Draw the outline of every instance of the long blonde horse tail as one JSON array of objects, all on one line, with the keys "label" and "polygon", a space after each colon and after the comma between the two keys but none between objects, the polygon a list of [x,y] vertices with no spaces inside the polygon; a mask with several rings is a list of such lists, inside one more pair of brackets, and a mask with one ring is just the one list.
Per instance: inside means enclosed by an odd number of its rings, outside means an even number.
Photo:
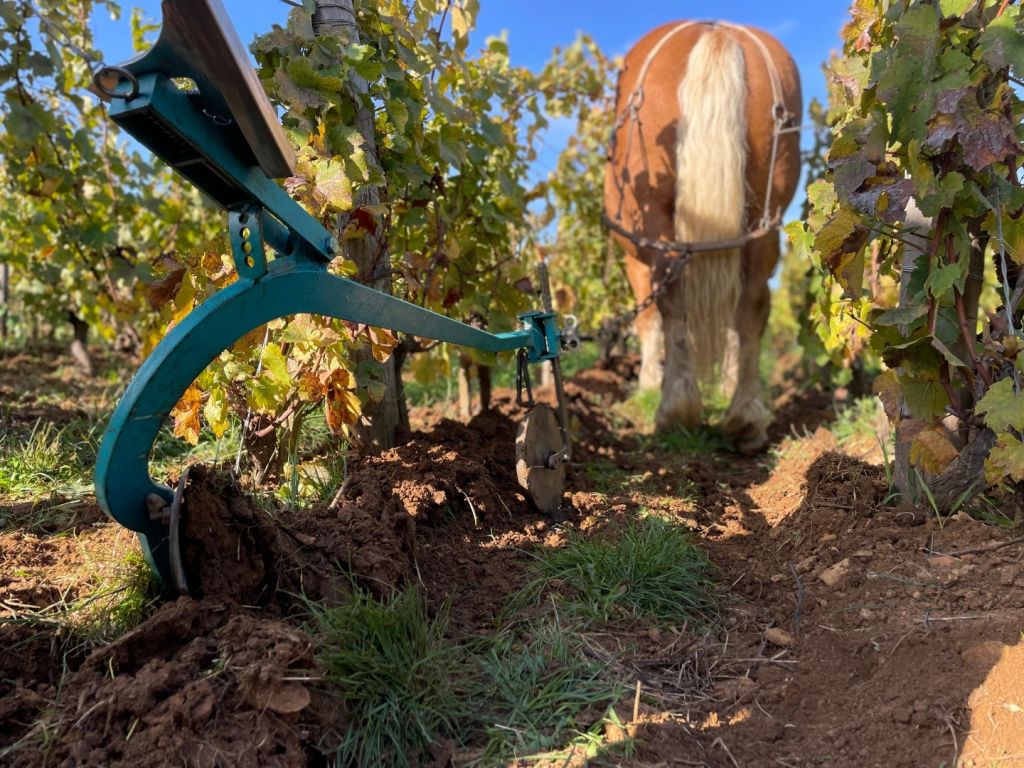
[{"label": "long blonde horse tail", "polygon": [[[746,122],[747,85],[744,52],[730,29],[715,26],[700,38],[690,53],[686,73],[678,92],[681,116],[678,124],[676,194],[674,220],[675,240],[686,242],[710,242],[734,239],[746,232]],[[742,268],[741,249],[698,253],[682,272],[682,307],[693,357],[694,368],[699,377],[708,380],[723,361],[741,292]]]}]

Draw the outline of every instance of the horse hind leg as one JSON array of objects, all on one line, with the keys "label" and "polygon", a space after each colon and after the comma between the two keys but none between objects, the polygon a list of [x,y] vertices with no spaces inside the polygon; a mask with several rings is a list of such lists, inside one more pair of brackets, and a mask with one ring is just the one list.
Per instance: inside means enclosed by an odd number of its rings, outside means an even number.
[{"label": "horse hind leg", "polygon": [[663,318],[665,339],[665,363],[661,402],[656,415],[656,430],[661,431],[677,426],[693,429],[700,425],[702,418],[702,400],[684,318],[667,316]]},{"label": "horse hind leg", "polygon": [[663,323],[661,314],[655,306],[651,306],[638,315],[635,324],[640,346],[641,362],[638,385],[639,390],[658,390],[662,387],[664,368],[665,343],[663,329]]},{"label": "horse hind leg", "polygon": [[[637,315],[633,324],[640,344],[641,360],[638,389],[643,390],[659,390],[662,386],[665,352],[662,313],[656,304],[652,304]],[[649,300],[653,286],[652,281],[654,276],[652,268],[632,253],[627,253],[625,271],[632,288],[637,305]],[[671,213],[655,211],[650,211],[648,224],[656,231],[659,226],[663,227],[662,231],[668,231],[671,226]]]},{"label": "horse hind leg", "polygon": [[771,411],[764,398],[759,373],[761,337],[767,322],[770,305],[770,293],[766,279],[759,276],[754,280],[745,281],[741,298],[736,313],[736,329],[738,336],[738,346],[735,364],[735,388],[730,406],[722,422],[722,429],[741,453],[752,453],[763,449],[768,443],[767,430],[772,421]]}]

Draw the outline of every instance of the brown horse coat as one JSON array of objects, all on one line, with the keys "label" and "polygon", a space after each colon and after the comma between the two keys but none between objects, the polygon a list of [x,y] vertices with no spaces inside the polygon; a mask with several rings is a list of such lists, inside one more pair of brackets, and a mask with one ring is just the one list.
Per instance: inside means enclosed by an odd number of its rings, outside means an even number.
[{"label": "brown horse coat", "polygon": [[[619,82],[613,148],[605,173],[605,211],[612,220],[642,239],[689,242],[721,242],[737,238],[780,214],[793,197],[800,173],[799,137],[795,131],[776,134],[776,128],[796,124],[802,112],[799,78],[794,62],[779,42],[763,31],[730,24],[680,22],[664,25],[645,36],[626,56]],[[768,316],[770,297],[767,282],[779,258],[779,235],[773,231],[736,249],[697,254],[654,305],[637,317],[636,327],[642,350],[641,388],[661,388],[657,427],[696,426],[703,418],[699,382],[717,372],[733,399],[722,426],[742,450],[755,450],[766,444],[770,413],[762,395],[758,373],[759,346]],[[614,234],[626,251],[626,270],[638,302],[650,295],[652,279],[660,279],[673,256],[638,247],[628,238]],[[764,215],[770,175],[770,210]],[[774,168],[770,158],[777,137]]]}]

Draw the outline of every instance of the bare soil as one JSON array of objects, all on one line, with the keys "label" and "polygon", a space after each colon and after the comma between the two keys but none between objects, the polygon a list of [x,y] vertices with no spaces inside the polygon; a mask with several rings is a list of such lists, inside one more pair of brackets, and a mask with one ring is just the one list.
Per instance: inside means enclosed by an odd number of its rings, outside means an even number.
[{"label": "bare soil", "polygon": [[[633,366],[628,361],[612,371],[587,371],[569,384],[578,454],[558,521],[533,513],[516,484],[513,461],[516,408],[509,393],[498,391],[496,407],[463,425],[434,410],[417,412],[416,432],[398,448],[355,462],[337,507],[267,514],[218,471],[194,468],[187,499],[188,552],[194,596],[165,603],[140,627],[87,655],[73,652],[46,630],[3,621],[11,606],[46,605],[74,590],[91,542],[112,547],[124,534],[107,523],[89,522],[73,536],[0,529],[0,645],[16,652],[0,654],[0,748],[20,745],[3,759],[17,766],[247,765],[294,766],[323,763],[318,747],[345,726],[346,714],[317,684],[315,641],[302,627],[300,594],[328,602],[343,600],[354,583],[380,594],[417,583],[435,608],[450,599],[450,634],[459,641],[490,631],[509,594],[524,584],[533,547],[561,546],[569,529],[592,535],[647,508],[691,527],[715,563],[728,590],[721,628],[707,635],[688,627],[610,626],[585,638],[592,653],[607,662],[609,675],[640,689],[618,711],[637,744],[633,757],[597,757],[593,764],[644,766],[1024,766],[1024,569],[1021,544],[999,547],[1015,533],[962,515],[939,521],[912,507],[887,505],[887,482],[873,444],[838,443],[824,427],[835,412],[831,394],[791,392],[779,399],[772,454],[746,459],[727,452],[694,458],[667,451],[644,438],[609,406],[627,395]],[[612,467],[624,479],[613,484],[589,467]]]}]

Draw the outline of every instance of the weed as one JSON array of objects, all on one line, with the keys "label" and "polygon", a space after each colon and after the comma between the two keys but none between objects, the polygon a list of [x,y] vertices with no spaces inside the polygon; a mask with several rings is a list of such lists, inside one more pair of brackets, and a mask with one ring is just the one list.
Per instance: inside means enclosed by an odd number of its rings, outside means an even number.
[{"label": "weed", "polygon": [[882,504],[886,506],[896,503],[900,497],[900,492],[896,485],[895,479],[893,462],[890,458],[889,447],[889,442],[885,440],[879,435],[876,434],[876,438],[879,445],[883,461],[882,465],[886,477],[887,485],[887,494],[883,500]]},{"label": "weed", "polygon": [[518,605],[537,600],[554,581],[569,590],[567,600],[573,614],[604,621],[621,614],[668,623],[707,622],[714,617],[717,590],[713,580],[713,569],[705,554],[695,545],[689,535],[677,526],[652,515],[626,525],[615,540],[587,538],[581,535],[572,536],[564,548],[540,550],[536,562],[537,576],[514,601]]},{"label": "weed", "polygon": [[119,560],[97,569],[93,588],[78,608],[77,635],[89,646],[110,642],[136,627],[146,619],[157,602],[157,589],[152,570],[139,551],[132,551]]},{"label": "weed", "polygon": [[430,744],[456,731],[455,725],[465,710],[454,689],[451,674],[457,659],[457,650],[444,639],[446,612],[430,620],[420,593],[411,588],[383,603],[357,589],[351,602],[341,606],[327,608],[310,603],[310,629],[320,640],[319,658],[331,693],[341,700],[348,715],[348,724],[339,744],[330,746],[339,765],[412,765],[427,757]]},{"label": "weed", "polygon": [[881,435],[885,430],[881,425],[884,416],[879,399],[875,395],[858,399],[848,406],[837,413],[836,419],[830,428],[839,445],[861,438],[867,438],[882,441]]},{"label": "weed", "polygon": [[634,423],[639,430],[648,431],[653,429],[657,410],[660,403],[660,392],[656,390],[636,390],[628,399],[616,405],[615,410],[619,415]]},{"label": "weed", "polygon": [[197,463],[208,463],[215,464],[222,460],[233,459],[241,438],[241,423],[233,418],[229,420],[229,427],[219,438],[206,427],[200,433],[198,443],[194,446],[179,438],[174,436],[168,427],[160,430],[154,443],[151,460],[151,472],[156,476],[177,473],[188,464]]},{"label": "weed", "polygon": [[997,498],[993,498],[985,493],[979,493],[970,503],[967,510],[971,516],[988,524],[1004,528],[1013,528],[1018,525],[1012,513],[1007,514],[1007,505]]},{"label": "weed", "polygon": [[733,452],[733,447],[726,436],[717,426],[702,425],[694,429],[679,427],[661,431],[645,439],[649,444],[672,453],[690,456],[706,456],[721,452]]},{"label": "weed", "polygon": [[113,641],[139,625],[147,618],[158,599],[156,586],[151,569],[139,551],[133,550],[116,559],[90,559],[84,564],[87,570],[86,585],[79,596],[71,600],[64,596],[53,604],[38,608],[21,608],[6,621],[36,628],[60,639],[60,653],[64,656],[81,656],[96,647]]},{"label": "weed", "polygon": [[91,484],[90,468],[95,460],[96,448],[95,429],[81,422],[73,422],[59,429],[51,423],[44,423],[40,420],[36,422],[28,436],[22,438],[12,432],[0,436],[0,493],[16,497],[35,497],[59,494],[66,496],[79,496],[87,492]]},{"label": "weed", "polygon": [[572,739],[574,747],[576,741],[599,738],[598,732],[579,736],[579,722],[603,721],[602,716],[623,693],[623,686],[603,680],[604,669],[584,654],[575,628],[562,627],[556,619],[544,618],[482,639],[474,649],[474,662],[480,673],[468,698],[485,702],[485,710],[477,715],[487,740],[479,764],[506,764],[517,758],[541,757],[537,753],[548,751]]}]

